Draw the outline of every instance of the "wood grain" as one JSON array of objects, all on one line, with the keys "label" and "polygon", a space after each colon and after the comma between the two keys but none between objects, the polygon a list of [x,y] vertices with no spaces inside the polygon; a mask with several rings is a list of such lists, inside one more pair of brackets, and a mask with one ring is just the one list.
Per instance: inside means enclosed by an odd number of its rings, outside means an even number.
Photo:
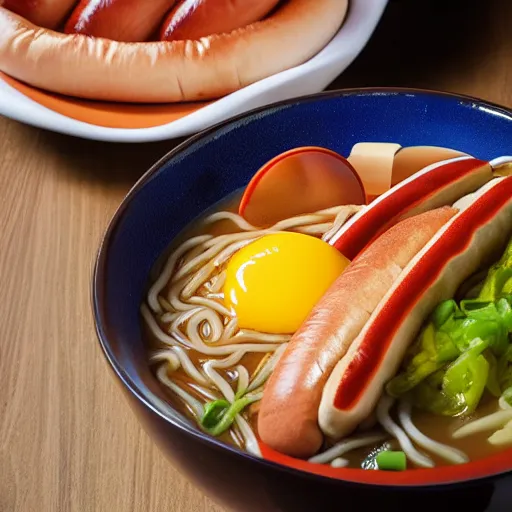
[{"label": "wood grain", "polygon": [[[0,118],[0,225],[3,233],[0,254],[0,498],[0,512],[63,511],[90,512],[221,511],[175,471],[142,430],[113,383],[96,343],[89,301],[90,274],[98,243],[109,219],[125,193],[150,164],[175,145],[177,141],[131,146],[90,142],[42,131]],[[330,87],[380,86],[387,85],[435,88],[470,94],[512,107],[511,67],[512,45],[509,29],[512,18],[512,3],[500,1],[393,0],[373,38],[358,60]]]}]

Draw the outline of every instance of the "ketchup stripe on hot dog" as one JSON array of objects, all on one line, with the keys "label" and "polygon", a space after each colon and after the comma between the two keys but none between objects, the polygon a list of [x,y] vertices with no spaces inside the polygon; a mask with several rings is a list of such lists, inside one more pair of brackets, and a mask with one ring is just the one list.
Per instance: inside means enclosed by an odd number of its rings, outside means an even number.
[{"label": "ketchup stripe on hot dog", "polygon": [[492,178],[492,169],[488,163],[471,157],[463,156],[430,165],[421,171],[397,185],[384,194],[346,223],[332,239],[331,244],[351,260],[380,232],[402,218],[419,213],[428,209],[451,204],[459,197],[477,189]]}]

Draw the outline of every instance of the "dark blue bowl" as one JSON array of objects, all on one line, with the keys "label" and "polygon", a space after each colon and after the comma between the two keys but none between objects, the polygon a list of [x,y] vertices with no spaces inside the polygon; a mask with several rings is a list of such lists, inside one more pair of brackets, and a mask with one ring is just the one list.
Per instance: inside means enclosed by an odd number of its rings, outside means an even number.
[{"label": "dark blue bowl", "polygon": [[136,183],[114,216],[100,249],[93,280],[93,304],[98,337],[106,358],[142,424],[170,458],[192,481],[224,506],[241,512],[360,510],[374,506],[382,510],[408,503],[434,506],[440,511],[448,499],[457,499],[458,506],[468,510],[485,510],[498,481],[505,479],[507,471],[491,471],[470,481],[457,475],[440,485],[432,479],[424,484],[384,486],[330,479],[253,458],[202,434],[168,405],[160,387],[148,368],[139,313],[151,267],[179,231],[206,208],[247,183],[257,169],[277,154],[298,146],[322,146],[347,155],[354,144],[363,141],[386,141],[399,143],[403,146],[436,145],[454,148],[486,160],[512,152],[512,114],[505,109],[470,98],[427,91],[380,89],[366,89],[325,93],[282,103],[255,111],[219,125],[190,139],[172,151],[156,164]]}]

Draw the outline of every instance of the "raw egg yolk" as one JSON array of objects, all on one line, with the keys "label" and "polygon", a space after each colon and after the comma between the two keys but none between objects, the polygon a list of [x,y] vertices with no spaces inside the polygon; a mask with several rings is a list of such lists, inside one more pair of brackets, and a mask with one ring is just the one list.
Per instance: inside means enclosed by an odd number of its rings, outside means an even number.
[{"label": "raw egg yolk", "polygon": [[325,292],[346,267],[350,263],[340,252],[326,242],[309,235],[288,232],[266,235],[242,248],[232,256],[227,266],[227,274],[224,286],[224,295],[226,304],[236,315],[239,327],[267,333],[290,334],[296,331]]}]

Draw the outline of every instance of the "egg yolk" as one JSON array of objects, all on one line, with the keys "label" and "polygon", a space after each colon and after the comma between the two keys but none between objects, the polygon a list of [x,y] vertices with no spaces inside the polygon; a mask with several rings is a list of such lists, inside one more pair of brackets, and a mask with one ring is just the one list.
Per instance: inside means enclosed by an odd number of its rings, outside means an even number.
[{"label": "egg yolk", "polygon": [[227,266],[227,275],[224,287],[224,295],[226,304],[236,315],[239,327],[267,333],[283,334],[294,333],[337,277],[343,272],[349,262],[340,252],[326,242],[309,235],[288,232],[267,235],[247,245],[232,256]]}]

